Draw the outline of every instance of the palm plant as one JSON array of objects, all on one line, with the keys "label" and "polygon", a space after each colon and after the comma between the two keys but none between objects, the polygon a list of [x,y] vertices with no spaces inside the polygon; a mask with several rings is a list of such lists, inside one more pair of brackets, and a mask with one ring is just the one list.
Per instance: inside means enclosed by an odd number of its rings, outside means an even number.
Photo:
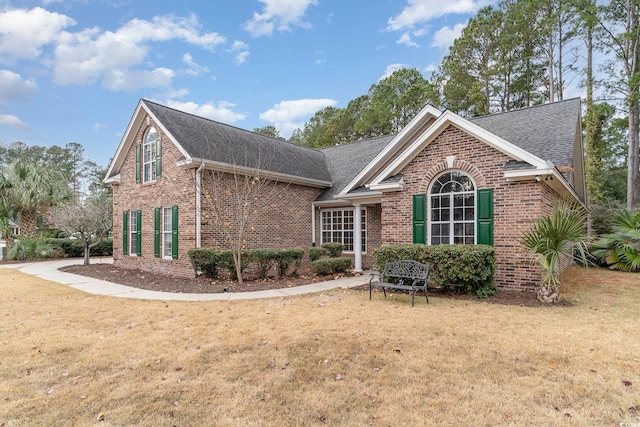
[{"label": "palm plant", "polygon": [[586,241],[587,237],[586,230],[586,214],[577,207],[567,202],[562,202],[556,208],[553,214],[538,219],[529,230],[523,233],[522,243],[529,252],[535,256],[537,261],[543,269],[543,274],[540,287],[538,291],[538,298],[544,302],[558,302],[561,296],[559,291],[561,266],[563,262],[572,262],[576,254],[583,263],[588,264]]},{"label": "palm plant", "polygon": [[640,209],[635,211],[629,210],[622,210],[615,216],[614,223],[614,233],[605,235],[592,246],[592,253],[603,262],[610,266],[608,268],[626,271],[640,271]]},{"label": "palm plant", "polygon": [[68,185],[61,173],[37,163],[25,163],[16,161],[2,170],[0,176],[0,203],[10,207],[15,216],[14,220],[20,219],[21,234],[26,237],[34,236],[36,231],[36,222],[38,214],[50,207],[68,198],[70,194]]}]

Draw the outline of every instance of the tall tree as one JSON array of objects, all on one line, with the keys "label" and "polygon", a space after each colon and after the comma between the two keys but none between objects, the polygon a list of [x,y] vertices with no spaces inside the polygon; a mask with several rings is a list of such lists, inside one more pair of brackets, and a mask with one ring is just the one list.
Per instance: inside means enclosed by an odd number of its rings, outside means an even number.
[{"label": "tall tree", "polygon": [[35,236],[38,215],[46,212],[49,207],[68,199],[70,195],[67,183],[60,172],[46,167],[38,163],[25,163],[17,161],[1,169],[0,178],[0,200],[11,208],[12,219],[20,221],[21,234],[27,237]]}]

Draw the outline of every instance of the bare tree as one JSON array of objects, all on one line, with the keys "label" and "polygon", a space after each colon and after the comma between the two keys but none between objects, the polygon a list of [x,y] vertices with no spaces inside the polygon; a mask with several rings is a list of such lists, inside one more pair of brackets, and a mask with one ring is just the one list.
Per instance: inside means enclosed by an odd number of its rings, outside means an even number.
[{"label": "bare tree", "polygon": [[57,228],[66,233],[68,236],[77,238],[82,242],[84,250],[84,265],[90,265],[90,248],[98,244],[103,238],[107,237],[112,228],[112,200],[108,197],[94,197],[88,199],[84,202],[76,201],[69,204],[57,207],[51,209],[46,218],[48,224]]},{"label": "bare tree", "polygon": [[238,284],[243,285],[242,267],[243,263],[243,252],[246,248],[248,235],[255,229],[254,225],[258,219],[258,214],[266,204],[271,202],[288,183],[278,181],[270,177],[269,168],[274,157],[274,145],[264,143],[258,152],[245,152],[242,159],[235,158],[223,168],[207,169],[202,172],[200,189],[203,203],[207,209],[201,208],[205,222],[209,223],[214,233],[214,238],[220,246],[232,252]]}]

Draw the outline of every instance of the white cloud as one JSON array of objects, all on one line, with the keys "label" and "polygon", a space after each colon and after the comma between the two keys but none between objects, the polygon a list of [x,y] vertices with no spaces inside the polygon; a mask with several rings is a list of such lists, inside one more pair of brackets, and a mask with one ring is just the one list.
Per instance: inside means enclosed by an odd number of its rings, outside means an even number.
[{"label": "white cloud", "polygon": [[232,110],[235,104],[225,101],[221,101],[216,104],[212,102],[210,102],[203,104],[197,104],[193,102],[182,102],[170,100],[164,104],[172,108],[192,114],[229,124],[245,119],[245,115]]},{"label": "white cloud", "polygon": [[430,45],[433,47],[437,47],[443,50],[448,49],[453,43],[461,34],[466,25],[467,24],[459,23],[452,28],[446,26],[437,31],[434,35],[432,44]]},{"label": "white cloud", "polygon": [[275,105],[270,109],[260,114],[259,118],[266,121],[273,123],[277,130],[286,138],[296,129],[304,126],[305,121],[320,109],[337,104],[337,100],[323,98],[321,99],[304,99],[283,101]]},{"label": "white cloud", "polygon": [[180,40],[207,49],[212,49],[218,45],[224,43],[226,39],[216,33],[198,33],[199,23],[194,14],[186,18],[167,16],[154,17],[151,21],[134,19],[115,31],[102,31],[97,28],[87,29],[77,33],[63,33],[55,52],[54,81],[58,84],[90,84],[100,81],[107,88],[113,90],[131,90],[146,87],[169,86],[174,75],[173,71],[163,67],[152,69],[135,69],[146,62],[149,49],[148,43]]},{"label": "white cloud", "polygon": [[381,80],[391,76],[392,73],[396,71],[405,68],[410,67],[406,64],[397,63],[395,64],[391,64],[386,67],[384,75],[379,79]]},{"label": "white cloud", "polygon": [[28,100],[37,90],[37,85],[35,81],[31,80],[25,80],[18,74],[8,70],[0,70],[0,100],[10,99],[15,100]]},{"label": "white cloud", "polygon": [[193,59],[192,55],[186,52],[183,56],[183,61],[189,68],[185,72],[191,76],[195,76],[199,75],[203,73],[209,73],[209,68],[196,63]]},{"label": "white cloud", "polygon": [[283,31],[290,31],[292,26],[307,27],[310,25],[302,20],[308,7],[312,5],[317,5],[317,0],[260,0],[264,5],[262,13],[254,12],[253,17],[244,24],[244,29],[250,33],[253,37],[268,36],[272,34],[274,30]]},{"label": "white cloud", "polygon": [[30,130],[29,125],[19,119],[17,116],[5,114],[0,114],[0,126],[2,126],[19,129],[24,130]]},{"label": "white cloud", "polygon": [[25,59],[34,60],[39,58],[43,46],[56,42],[63,29],[76,24],[74,20],[67,16],[36,7],[30,10],[24,9],[11,9],[0,12],[0,58],[4,56],[4,61],[8,62]]},{"label": "white cloud", "polygon": [[406,32],[402,34],[402,36],[397,40],[396,44],[402,44],[406,45],[410,47],[419,47],[419,45],[413,41],[409,32]]},{"label": "white cloud", "polygon": [[397,16],[389,19],[387,29],[392,31],[403,30],[425,23],[433,19],[449,14],[455,14],[472,13],[478,10],[485,2],[476,0],[453,0],[449,1],[437,0],[408,0],[408,6]]},{"label": "white cloud", "polygon": [[248,58],[250,54],[249,47],[246,43],[241,41],[235,40],[232,45],[232,46],[229,50],[230,53],[235,54],[234,61],[238,64],[243,64]]}]

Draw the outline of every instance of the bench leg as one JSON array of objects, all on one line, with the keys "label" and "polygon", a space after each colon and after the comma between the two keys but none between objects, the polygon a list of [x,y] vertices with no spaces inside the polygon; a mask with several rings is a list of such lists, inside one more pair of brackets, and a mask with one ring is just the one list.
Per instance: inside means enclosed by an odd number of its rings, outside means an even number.
[{"label": "bench leg", "polygon": [[424,290],[425,294],[426,302],[429,303],[427,292],[426,286],[425,288],[425,292]]},{"label": "bench leg", "polygon": [[382,287],[385,299],[387,297],[386,292],[386,288],[384,287]]},{"label": "bench leg", "polygon": [[370,283],[370,302],[372,299],[372,289],[373,287]]},{"label": "bench leg", "polygon": [[414,290],[413,289],[411,293],[412,297],[412,307],[414,307],[415,292],[417,291]]}]

